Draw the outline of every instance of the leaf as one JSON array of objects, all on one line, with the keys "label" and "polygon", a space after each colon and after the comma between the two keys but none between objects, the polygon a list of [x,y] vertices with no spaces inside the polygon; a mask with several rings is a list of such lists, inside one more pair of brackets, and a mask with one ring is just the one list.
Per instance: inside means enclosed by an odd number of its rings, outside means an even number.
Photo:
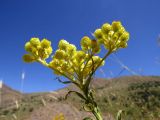
[{"label": "leaf", "polygon": [[76,95],[85,100],[87,99],[80,93],[76,91],[70,91],[66,94],[65,99],[67,99],[68,95],[72,93],[76,93]]},{"label": "leaf", "polygon": [[58,77],[55,78],[60,82],[64,84],[69,84],[73,82],[69,81],[63,81]]},{"label": "leaf", "polygon": [[90,98],[94,100],[95,91],[92,89],[89,90],[89,96],[92,97]]}]

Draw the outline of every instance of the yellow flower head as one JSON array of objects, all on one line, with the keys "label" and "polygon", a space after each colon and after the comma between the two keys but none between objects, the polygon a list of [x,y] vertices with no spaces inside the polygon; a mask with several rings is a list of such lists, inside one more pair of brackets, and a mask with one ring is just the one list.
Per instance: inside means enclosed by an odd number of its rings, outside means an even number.
[{"label": "yellow flower head", "polygon": [[38,47],[40,45],[40,41],[39,38],[31,38],[30,40],[30,44],[35,47]]},{"label": "yellow flower head", "polygon": [[121,30],[122,25],[120,21],[113,21],[112,24],[112,28],[114,32],[117,32],[120,28]]},{"label": "yellow flower head", "polygon": [[86,53],[82,51],[78,51],[77,50],[76,55],[75,57],[77,61],[80,61],[84,59],[86,55]]},{"label": "yellow flower head", "polygon": [[59,46],[58,44],[59,49],[67,51],[65,50],[67,50],[67,46],[70,44],[65,40],[63,39],[59,41]]},{"label": "yellow flower head", "polygon": [[32,49],[33,47],[30,42],[27,42],[25,45],[25,50],[28,52],[32,52]]},{"label": "yellow flower head", "polygon": [[129,40],[129,33],[125,31],[124,33],[123,31],[123,33],[120,37],[119,39],[121,39],[119,40],[124,42]]},{"label": "yellow flower head", "polygon": [[[93,56],[93,58],[94,64],[98,65],[101,61],[103,59],[98,56]],[[104,60],[101,64],[101,66],[104,65]]]},{"label": "yellow flower head", "polygon": [[91,48],[91,40],[88,36],[84,36],[81,40],[81,46],[82,50],[87,50]]},{"label": "yellow flower head", "polygon": [[111,25],[108,23],[103,24],[101,28],[102,29],[97,29],[94,33],[95,37],[96,37],[99,44],[103,44],[105,48],[111,51],[114,51],[120,48],[124,48],[127,47],[127,42],[129,38],[129,34],[122,25],[120,21],[113,21]]},{"label": "yellow flower head", "polygon": [[62,61],[61,64],[61,70],[65,72],[66,70],[68,73],[68,70],[70,67],[67,61]]},{"label": "yellow flower head", "polygon": [[23,57],[24,62],[31,63],[29,62],[34,62],[36,60],[34,56],[27,54],[26,53]]},{"label": "yellow flower head", "polygon": [[[41,42],[39,39],[40,38],[31,38],[30,41],[25,44],[25,50],[31,54],[31,55],[35,57],[33,58],[37,60],[38,59],[44,60],[47,59],[52,52],[51,42],[49,40],[45,39],[44,38]],[[26,56],[25,57],[26,59]]]},{"label": "yellow flower head", "polygon": [[67,52],[69,55],[73,55],[77,49],[75,45],[71,44],[67,45]]},{"label": "yellow flower head", "polygon": [[49,40],[45,39],[44,38],[41,42],[41,47],[43,48],[47,48],[51,47],[51,42]]},{"label": "yellow flower head", "polygon": [[57,59],[64,59],[66,55],[64,50],[62,50],[58,49],[55,53],[54,57]]},{"label": "yellow flower head", "polygon": [[25,45],[25,50],[30,53],[34,55],[34,56],[38,55],[38,53],[37,48],[33,46],[30,42],[27,42]]},{"label": "yellow flower head", "polygon": [[96,29],[94,33],[94,34],[97,39],[101,39],[103,37],[102,30],[100,29]]},{"label": "yellow flower head", "polygon": [[55,68],[54,69],[60,66],[60,64],[59,60],[54,58],[49,64],[50,69],[51,68]]},{"label": "yellow flower head", "polygon": [[106,23],[102,25],[101,29],[104,34],[108,34],[108,32],[112,30],[112,26],[108,23]]}]

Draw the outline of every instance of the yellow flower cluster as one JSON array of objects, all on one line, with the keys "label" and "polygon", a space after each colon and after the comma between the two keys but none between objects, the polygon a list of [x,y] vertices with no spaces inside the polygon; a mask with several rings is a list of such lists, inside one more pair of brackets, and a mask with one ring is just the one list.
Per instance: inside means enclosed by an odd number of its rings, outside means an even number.
[{"label": "yellow flower cluster", "polygon": [[59,49],[57,49],[55,53],[52,58],[53,58],[51,62],[49,63],[49,67],[53,69],[54,71],[55,69],[54,73],[58,75],[62,75],[60,74],[63,73],[70,75],[73,74],[72,64],[68,62],[72,61],[70,60],[73,59],[73,55],[75,54],[76,50],[76,46],[72,44],[70,44],[65,40],[60,40],[59,42],[59,46],[58,44]]},{"label": "yellow flower cluster", "polygon": [[[61,73],[65,74],[71,77],[77,73],[81,74],[83,70],[85,71],[84,74],[87,75],[91,70],[94,63],[95,68],[96,67],[101,59],[99,56],[93,56],[93,60],[88,56],[91,56],[84,51],[82,50],[77,50],[75,45],[69,43],[65,40],[60,40],[59,45],[58,44],[59,49],[57,50],[56,51],[51,62],[49,63],[49,67],[53,69],[55,74],[60,75],[61,75]],[[61,72],[56,72],[59,71]],[[86,65],[86,67],[84,66]],[[84,68],[85,67],[85,70]]]},{"label": "yellow flower cluster", "polygon": [[117,21],[113,21],[111,25],[108,23],[103,24],[101,28],[96,30],[95,29],[94,35],[98,41],[99,44],[103,44],[106,49],[114,51],[120,48],[126,48],[127,46],[127,42],[129,39],[129,34],[122,25],[121,22]]},{"label": "yellow flower cluster", "polygon": [[29,54],[25,54],[23,57],[24,61],[27,62],[33,62],[39,59],[44,60],[48,58],[52,52],[51,42],[49,40],[45,39],[44,38],[41,42],[39,39],[40,38],[31,38],[31,40],[25,44],[25,49],[28,53],[29,51]]},{"label": "yellow flower cluster", "polygon": [[[96,40],[94,40],[86,36],[83,37],[80,42],[82,50],[77,50],[76,46],[70,43],[63,39],[59,41],[58,48],[55,52],[51,60],[48,64],[45,60],[51,55],[52,51],[51,43],[48,39],[44,39],[40,41],[39,38],[31,38],[31,40],[25,44],[25,49],[29,54],[24,55],[23,58],[25,62],[32,62],[37,61],[50,68],[54,71],[55,74],[59,75],[64,76],[70,79],[70,80],[79,79],[83,80],[89,78],[87,77],[94,74],[91,72],[95,72],[96,69],[101,66],[104,65],[104,61],[107,57],[109,55],[114,51],[120,48],[124,48],[127,47],[127,42],[129,38],[129,34],[122,25],[120,21],[113,21],[111,25],[107,23],[103,24],[101,28],[96,30],[94,33]],[[95,54],[99,53],[101,49],[99,45],[104,45],[107,50],[108,48],[109,52],[105,55],[103,59],[98,56],[95,56]]]}]

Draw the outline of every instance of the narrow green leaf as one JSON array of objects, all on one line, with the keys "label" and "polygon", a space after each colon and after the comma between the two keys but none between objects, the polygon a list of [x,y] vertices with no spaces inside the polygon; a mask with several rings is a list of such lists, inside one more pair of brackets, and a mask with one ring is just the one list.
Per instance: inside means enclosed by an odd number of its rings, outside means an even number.
[{"label": "narrow green leaf", "polygon": [[70,91],[66,94],[65,99],[67,99],[69,94],[74,93],[81,98],[85,100],[87,99],[80,93],[76,91]]},{"label": "narrow green leaf", "polygon": [[60,82],[64,84],[69,84],[73,82],[69,81],[63,81],[58,77],[55,78]]}]

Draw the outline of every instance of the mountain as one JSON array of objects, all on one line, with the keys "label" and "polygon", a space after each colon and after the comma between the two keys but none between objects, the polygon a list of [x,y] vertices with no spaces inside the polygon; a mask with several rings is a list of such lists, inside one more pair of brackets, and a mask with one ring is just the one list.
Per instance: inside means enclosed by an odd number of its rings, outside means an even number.
[{"label": "mountain", "polygon": [[[95,89],[95,98],[102,111],[103,117],[104,115],[104,120],[114,120],[116,115],[119,110],[123,110],[122,116],[123,120],[160,120],[160,76],[126,76],[122,77],[110,79],[105,79],[95,78],[92,83],[91,87]],[[20,102],[19,100],[19,108],[3,109],[0,110],[0,120],[11,120],[12,118],[16,118],[22,120],[53,120],[53,117],[59,114],[63,113],[66,119],[67,120],[81,120],[87,116],[93,116],[89,112],[85,112],[81,106],[82,100],[78,98],[75,94],[70,95],[67,100],[64,100],[64,97],[69,90],[78,89],[73,85],[69,85],[68,87],[55,91],[45,93],[41,93],[23,94]],[[13,95],[21,96],[22,95],[18,92],[11,89]],[[9,89],[6,86],[5,89]],[[8,98],[6,93],[5,97],[6,96]]]},{"label": "mountain", "polygon": [[11,106],[12,106],[17,102],[15,101],[19,101],[21,97],[21,93],[15,90],[13,90],[13,89],[9,87],[2,83],[4,82],[0,81],[0,108],[5,108]]}]

